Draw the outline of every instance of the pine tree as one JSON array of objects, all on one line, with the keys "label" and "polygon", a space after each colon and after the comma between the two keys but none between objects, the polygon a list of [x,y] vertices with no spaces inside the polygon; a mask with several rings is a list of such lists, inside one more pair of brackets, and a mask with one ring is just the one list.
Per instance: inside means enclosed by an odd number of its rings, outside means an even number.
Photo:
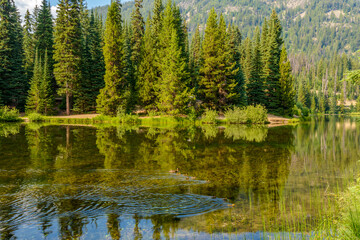
[{"label": "pine tree", "polygon": [[118,108],[121,107],[126,108],[127,104],[126,100],[129,89],[126,79],[126,71],[125,54],[123,34],[121,14],[121,5],[118,0],[114,0],[109,7],[104,37],[104,49],[103,47],[105,64],[105,87],[101,89],[97,101],[97,109],[100,113],[110,115],[116,115]]},{"label": "pine tree", "polygon": [[246,83],[249,84],[249,80],[251,76],[252,60],[252,48],[253,48],[251,40],[247,37],[244,42],[244,43],[242,47],[242,65],[244,70],[245,80],[246,78]]},{"label": "pine tree", "polygon": [[44,61],[42,67],[42,73],[40,85],[40,111],[46,115],[50,114],[52,112],[54,105],[55,101],[52,86],[52,77],[51,70],[49,62],[50,62],[48,57],[47,50],[45,50],[45,56]]},{"label": "pine tree", "polygon": [[247,105],[247,96],[245,86],[245,79],[241,63],[241,39],[242,37],[239,28],[232,25],[230,25],[228,30],[229,32],[229,44],[231,51],[232,55],[232,59],[235,63],[235,69],[237,69],[237,74],[236,72],[234,76],[237,84],[235,90],[238,94],[239,96],[238,98],[234,100],[235,105],[239,106],[243,106]]},{"label": "pine tree", "polygon": [[132,52],[131,61],[133,62],[134,68],[134,72],[138,74],[139,67],[141,63],[142,57],[142,50],[144,33],[145,29],[144,28],[144,24],[145,24],[141,13],[142,5],[143,0],[135,0],[135,8],[132,14],[131,19],[132,35],[131,40],[131,44]]},{"label": "pine tree", "polygon": [[55,31],[54,58],[55,61],[54,72],[56,80],[60,88],[59,93],[66,96],[66,114],[70,116],[71,104],[71,99],[81,78],[81,51],[82,47],[81,38],[80,8],[77,0],[60,0],[58,7]]},{"label": "pine tree", "polygon": [[21,110],[23,110],[26,100],[26,94],[28,86],[25,76],[24,65],[23,36],[23,30],[20,23],[20,17],[13,0],[0,0],[0,88],[2,92],[2,100],[5,105],[17,106]]},{"label": "pine tree", "polygon": [[133,35],[131,26],[125,23],[124,26],[124,30],[123,34],[124,42],[125,58],[126,68],[125,66],[126,76],[126,81],[129,86],[129,89],[127,93],[127,101],[126,112],[130,112],[134,109],[137,102],[136,81],[137,83],[136,76],[137,74],[135,70],[135,64],[132,60],[133,53],[132,50],[132,46],[131,42],[133,37],[131,36]]},{"label": "pine tree", "polygon": [[33,29],[33,19],[28,9],[27,11],[24,18],[23,37],[24,35],[23,45],[25,56],[24,62],[25,60],[24,66],[27,80],[30,80],[32,76],[34,62],[35,46],[34,36]]},{"label": "pine tree", "polygon": [[173,6],[171,0],[169,0],[165,10],[162,31],[159,37],[160,41],[159,58],[162,61],[158,63],[160,72],[160,78],[156,85],[156,89],[158,96],[158,101],[157,103],[159,110],[172,114],[178,114],[179,112],[183,112],[188,100],[188,91],[186,84],[190,76],[188,70],[188,61],[184,53],[185,47],[182,40],[181,41],[182,30],[181,26],[182,20],[177,19],[179,16],[176,9],[174,10],[175,6]]},{"label": "pine tree", "polygon": [[53,48],[54,43],[53,38],[53,22],[52,18],[50,5],[48,1],[46,0],[42,0],[38,14],[35,20],[36,22],[36,26],[34,34],[35,41],[36,45],[35,48],[38,49],[39,57],[43,59],[44,59],[45,55],[45,51],[47,51],[49,62],[51,68],[52,70]]},{"label": "pine tree", "polygon": [[276,12],[273,10],[270,21],[269,20],[270,26],[267,42],[268,42],[267,51],[264,52],[264,72],[266,92],[266,105],[269,111],[274,112],[278,112],[281,102],[280,84],[279,80],[280,80],[279,64],[280,62],[281,46],[283,42],[281,36],[282,28]]},{"label": "pine tree", "polygon": [[39,55],[37,49],[36,51],[32,78],[30,82],[30,91],[29,89],[26,105],[26,111],[29,112],[33,112],[40,113],[41,105],[41,80],[43,75],[41,65],[41,59],[39,59]]},{"label": "pine tree", "polygon": [[152,33],[151,17],[149,15],[146,24],[143,45],[143,58],[139,67],[139,79],[137,83],[137,88],[140,104],[147,109],[155,109],[156,107],[155,105],[157,101],[156,98],[155,87],[157,79],[157,68],[155,65],[155,44]]},{"label": "pine tree", "polygon": [[91,106],[94,106],[91,91],[91,84],[92,80],[90,76],[90,72],[92,67],[91,62],[91,56],[89,43],[90,39],[89,40],[90,28],[90,23],[89,12],[86,5],[83,0],[79,0],[80,14],[79,16],[80,18],[81,36],[79,36],[81,39],[81,66],[80,64],[81,78],[76,87],[74,94],[74,105],[73,110],[77,112],[82,113],[88,112],[91,108]]},{"label": "pine tree", "polygon": [[290,61],[289,63],[287,52],[285,47],[283,47],[282,50],[280,60],[280,70],[279,68],[280,74],[280,80],[281,102],[280,107],[282,111],[282,115],[284,115],[288,116],[292,114],[292,108],[293,108],[295,104],[294,100],[295,96],[295,92],[293,86],[294,79],[291,73],[291,70],[292,72]]},{"label": "pine tree", "polygon": [[249,106],[250,105],[262,104],[265,105],[264,92],[264,84],[262,76],[262,71],[261,52],[260,33],[258,28],[256,28],[254,40],[254,47],[252,51],[251,64],[251,69],[250,78],[247,85],[247,92]]},{"label": "pine tree", "polygon": [[199,26],[195,29],[195,33],[191,42],[190,54],[190,58],[189,60],[190,64],[191,82],[189,86],[191,88],[195,89],[195,94],[197,94],[198,85],[200,80],[200,71],[199,73],[202,63],[201,40],[199,28]]},{"label": "pine tree", "polygon": [[208,19],[205,31],[205,36],[203,44],[203,53],[204,63],[200,71],[201,75],[201,79],[199,83],[199,93],[203,102],[204,107],[222,110],[227,106],[233,104],[238,100],[239,94],[236,90],[237,83],[236,80],[236,76],[239,70],[235,68],[236,64],[233,58],[227,34],[225,21],[221,15],[220,18],[219,25],[217,22],[217,15],[214,9],[212,9]]}]

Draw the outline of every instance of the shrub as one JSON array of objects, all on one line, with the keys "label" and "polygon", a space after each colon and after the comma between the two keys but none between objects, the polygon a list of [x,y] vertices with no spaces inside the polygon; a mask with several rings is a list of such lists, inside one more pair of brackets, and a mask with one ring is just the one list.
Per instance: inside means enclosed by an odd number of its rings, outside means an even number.
[{"label": "shrub", "polygon": [[244,108],[234,107],[234,109],[229,109],[224,113],[227,122],[229,123],[236,124],[243,124],[247,123],[247,119],[246,112]]},{"label": "shrub", "polygon": [[46,117],[38,113],[32,113],[28,115],[28,118],[30,122],[38,122],[45,121],[46,119]]},{"label": "shrub", "polygon": [[267,112],[266,108],[264,106],[260,105],[253,106],[251,105],[246,107],[246,113],[247,121],[248,123],[257,124],[264,124],[268,121]]},{"label": "shrub", "polygon": [[13,109],[6,106],[4,107],[0,107],[0,122],[14,122],[21,121],[20,117],[19,116],[19,111],[17,109]]},{"label": "shrub", "polygon": [[217,111],[208,109],[206,109],[201,118],[201,122],[204,123],[211,124],[215,124],[217,121],[218,114]]},{"label": "shrub", "polygon": [[156,111],[154,110],[148,110],[147,112],[149,117],[153,117],[157,115]]}]

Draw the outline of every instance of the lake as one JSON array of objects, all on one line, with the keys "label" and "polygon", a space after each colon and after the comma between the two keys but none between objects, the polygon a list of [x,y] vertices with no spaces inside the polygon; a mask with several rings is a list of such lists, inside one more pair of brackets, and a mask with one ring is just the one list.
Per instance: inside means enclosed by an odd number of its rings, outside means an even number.
[{"label": "lake", "polygon": [[315,235],[325,216],[336,214],[337,208],[335,202],[337,192],[342,191],[356,178],[359,171],[360,137],[360,122],[353,118],[332,118],[314,119],[308,123],[291,126],[268,127],[235,125],[220,127],[209,125],[199,127],[191,126],[157,126],[147,127],[102,125],[90,126],[59,126],[32,124],[0,124],[0,239],[190,239],[305,239]]}]

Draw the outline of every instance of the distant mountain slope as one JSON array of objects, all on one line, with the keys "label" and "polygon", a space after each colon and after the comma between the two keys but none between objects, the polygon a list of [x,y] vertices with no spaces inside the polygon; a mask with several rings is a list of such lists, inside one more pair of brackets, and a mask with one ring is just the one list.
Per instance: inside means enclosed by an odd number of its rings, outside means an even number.
[{"label": "distant mountain slope", "polygon": [[[198,24],[203,29],[207,18],[209,10],[214,7],[219,12],[223,13],[227,21],[240,26],[244,38],[252,33],[255,26],[261,25],[265,17],[270,16],[271,10],[275,8],[283,22],[285,44],[292,54],[303,52],[308,55],[323,56],[331,56],[335,53],[353,53],[360,48],[360,0],[220,0],[175,0],[188,22],[191,34]],[[123,15],[126,21],[129,21],[133,6],[133,2],[127,2],[123,4]],[[143,13],[148,13],[152,8],[153,0],[144,0],[144,8]],[[106,17],[107,7],[101,7],[96,9]]]}]

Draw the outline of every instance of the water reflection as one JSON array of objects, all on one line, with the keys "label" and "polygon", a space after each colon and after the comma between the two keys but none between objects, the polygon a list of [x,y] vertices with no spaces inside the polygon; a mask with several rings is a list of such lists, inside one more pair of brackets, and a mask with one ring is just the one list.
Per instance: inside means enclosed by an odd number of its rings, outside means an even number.
[{"label": "water reflection", "polygon": [[[359,123],[348,119],[318,119],[311,123],[294,127],[279,127],[275,128],[240,126],[229,126],[222,128],[211,126],[202,127],[147,128],[119,126],[78,127],[72,126],[45,126],[30,124],[14,127],[5,125],[0,129],[15,129],[0,135],[0,227],[1,239],[24,238],[30,234],[36,238],[52,238],[71,239],[77,238],[96,239],[104,238],[119,239],[184,239],[191,237],[207,239],[209,235],[227,237],[233,234],[240,238],[262,239],[257,233],[265,228],[266,232],[311,232],[325,212],[325,206],[331,206],[332,199],[327,194],[353,180],[359,154]],[[179,169],[179,173],[170,174],[169,170]],[[324,211],[318,211],[320,205]]]}]

